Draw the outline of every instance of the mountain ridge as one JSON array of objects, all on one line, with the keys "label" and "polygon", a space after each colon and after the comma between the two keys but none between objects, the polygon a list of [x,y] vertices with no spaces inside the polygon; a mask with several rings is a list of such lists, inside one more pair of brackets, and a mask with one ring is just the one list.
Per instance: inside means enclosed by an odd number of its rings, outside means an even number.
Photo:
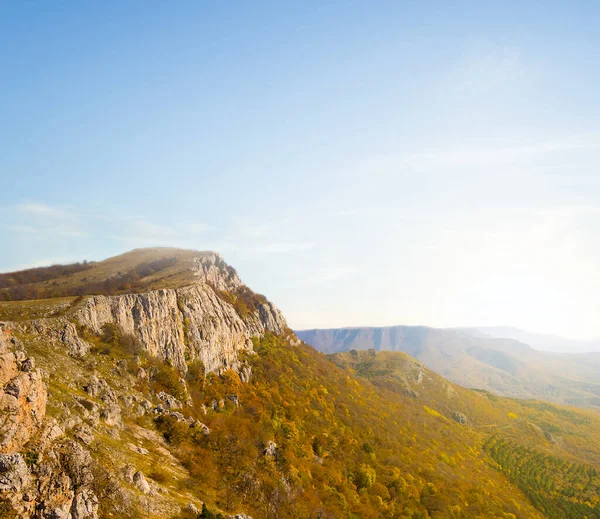
[{"label": "mountain ridge", "polygon": [[404,351],[420,360],[432,370],[463,386],[490,390],[501,395],[518,398],[540,398],[559,403],[596,408],[600,407],[600,355],[580,354],[565,356],[536,350],[529,345],[516,340],[483,336],[460,329],[449,329],[399,325],[388,327],[360,327],[329,329],[296,330],[296,336],[327,354],[355,349],[362,350],[372,348],[376,350]]}]

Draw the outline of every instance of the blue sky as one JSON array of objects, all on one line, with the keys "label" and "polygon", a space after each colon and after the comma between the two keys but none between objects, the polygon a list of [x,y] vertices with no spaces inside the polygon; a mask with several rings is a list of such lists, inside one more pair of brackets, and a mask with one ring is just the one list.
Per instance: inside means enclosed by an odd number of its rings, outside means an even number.
[{"label": "blue sky", "polygon": [[293,327],[406,324],[445,326],[505,324],[575,337],[600,336],[600,271],[597,267],[600,254],[600,43],[597,28],[600,6],[595,2],[271,2],[6,2],[0,3],[0,270],[85,259],[102,259],[135,247],[162,245],[218,250],[247,283],[280,305]]}]

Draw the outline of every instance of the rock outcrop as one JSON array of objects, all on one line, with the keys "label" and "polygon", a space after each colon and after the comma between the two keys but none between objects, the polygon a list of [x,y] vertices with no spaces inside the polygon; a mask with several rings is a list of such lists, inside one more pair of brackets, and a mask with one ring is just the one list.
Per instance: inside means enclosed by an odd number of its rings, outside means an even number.
[{"label": "rock outcrop", "polygon": [[453,411],[452,416],[453,419],[458,423],[464,425],[468,423],[468,419],[466,415],[464,413],[457,411]]},{"label": "rock outcrop", "polygon": [[[61,441],[64,432],[53,419],[45,419],[47,399],[47,390],[40,371],[35,369],[35,362],[22,351],[14,348],[19,345],[11,339],[11,332],[5,324],[0,324],[0,516],[25,518],[34,517],[49,517],[69,519],[97,519],[98,500],[91,487],[94,477],[91,470],[92,460],[88,451],[74,441]],[[36,447],[31,450],[25,446],[33,443]]]},{"label": "rock outcrop", "polygon": [[243,367],[239,360],[240,351],[252,351],[252,336],[262,336],[268,332],[282,334],[288,331],[285,319],[277,308],[269,302],[257,302],[256,307],[241,315],[234,305],[236,293],[243,285],[234,270],[227,266],[217,254],[197,258],[195,262],[196,280],[190,285],[179,288],[154,290],[146,293],[111,296],[90,296],[85,299],[75,313],[76,320],[96,333],[100,333],[104,324],[113,324],[139,340],[148,353],[170,363],[182,372],[186,370],[186,360],[200,359],[207,372],[219,372],[225,369],[232,369],[242,372]]},{"label": "rock outcrop", "polygon": [[59,343],[64,345],[71,356],[78,358],[82,358],[86,356],[90,349],[90,344],[80,338],[77,331],[75,324],[64,317],[59,317],[55,318],[46,318],[34,320],[23,325],[25,329],[44,339]]},{"label": "rock outcrop", "polygon": [[0,453],[15,452],[33,436],[45,415],[47,396],[47,392],[40,372],[34,369],[34,362],[32,358],[27,358],[24,352],[19,350],[13,351],[10,342],[10,332],[4,325],[0,325]]},{"label": "rock outcrop", "polygon": [[[199,364],[190,364],[199,360],[207,373],[235,369],[242,382],[249,382],[252,371],[243,354],[253,353],[253,338],[272,333],[294,338],[281,313],[263,297],[251,292],[217,254],[194,253],[180,270],[170,274],[178,279],[155,289],[160,283],[144,285],[145,292],[109,296],[91,295],[45,301],[40,310],[33,300],[27,311],[9,314],[12,321],[0,322],[0,517],[71,519],[95,519],[99,517],[131,517],[140,510],[140,499],[144,499],[144,516],[172,517],[180,504],[164,483],[174,476],[185,477],[186,469],[169,451],[169,444],[156,432],[145,427],[149,423],[172,425],[174,431],[185,432],[198,441],[208,441],[212,429],[195,418],[190,381],[203,380]],[[245,406],[233,388],[202,408],[205,415]],[[271,441],[265,455],[275,457],[277,446]],[[106,270],[94,282],[101,283]]]}]

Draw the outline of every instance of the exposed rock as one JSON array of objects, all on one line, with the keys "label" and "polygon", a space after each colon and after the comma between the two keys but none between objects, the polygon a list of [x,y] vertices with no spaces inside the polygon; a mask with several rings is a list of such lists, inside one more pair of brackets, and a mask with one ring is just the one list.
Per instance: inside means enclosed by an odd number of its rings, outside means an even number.
[{"label": "exposed rock", "polygon": [[215,254],[199,256],[193,260],[194,266],[194,273],[201,281],[209,284],[218,290],[229,291],[234,290],[243,285],[235,270],[227,265],[219,254]]},{"label": "exposed rock", "polygon": [[89,446],[93,442],[94,438],[92,430],[86,424],[81,424],[74,429],[73,435],[76,439]]},{"label": "exposed rock", "polygon": [[208,435],[210,434],[210,430],[208,426],[207,426],[203,423],[199,421],[195,421],[193,424],[193,428],[194,427],[201,429],[202,433],[206,435]]},{"label": "exposed rock", "polygon": [[[28,360],[22,351],[12,351],[8,349],[14,345],[9,339],[10,335],[6,328],[2,327],[0,331],[0,452],[15,452],[32,437],[45,416],[47,397],[47,391],[40,372],[31,370],[34,364]],[[26,371],[20,371],[25,367]]]},{"label": "exposed rock", "polygon": [[33,358],[26,358],[21,364],[20,369],[24,372],[30,372],[34,371],[35,367],[35,362]]},{"label": "exposed rock", "polygon": [[551,433],[547,431],[544,431],[544,435],[545,437],[552,445],[557,446],[558,446],[558,443]]},{"label": "exposed rock", "polygon": [[[234,291],[243,285],[234,270],[229,268],[218,255],[208,255],[196,259],[195,266],[197,281],[188,286],[175,289],[163,289],[140,294],[128,294],[116,296],[97,296],[87,297],[74,316],[83,324],[98,334],[105,323],[115,323],[126,333],[137,337],[150,354],[169,362],[182,372],[186,372],[186,352],[202,362],[207,372],[229,369],[241,371],[242,367],[238,359],[240,351],[253,351],[251,338],[269,332],[280,334],[288,330],[285,320],[280,312],[270,303],[266,302],[259,305],[255,311],[241,317],[232,305],[219,295],[218,291]],[[246,369],[243,379],[248,380],[251,373]]]},{"label": "exposed rock", "polygon": [[[122,472],[123,476],[125,480],[131,483],[133,483],[133,477],[136,472],[135,468],[131,465],[127,465],[123,467]],[[132,444],[130,447],[134,447]]]},{"label": "exposed rock", "polygon": [[175,418],[178,422],[186,422],[187,424],[187,419],[180,413],[175,411],[168,414],[171,416]]},{"label": "exposed rock", "polygon": [[269,456],[273,457],[277,455],[277,444],[273,441],[269,441],[266,448],[264,449],[263,453],[265,456]]},{"label": "exposed rock", "polygon": [[249,382],[252,374],[252,369],[250,365],[245,364],[240,367],[239,371],[239,375],[242,382],[247,383]]},{"label": "exposed rock", "polygon": [[44,448],[48,447],[51,443],[65,435],[63,428],[59,425],[55,419],[46,419],[43,424],[42,430],[39,434],[40,446]]},{"label": "exposed rock", "polygon": [[93,481],[93,476],[91,470],[92,461],[90,453],[79,444],[73,441],[68,441],[63,448],[62,457],[62,464],[75,487],[81,487],[89,485]]},{"label": "exposed rock", "polygon": [[98,500],[94,493],[88,488],[76,493],[72,503],[70,512],[72,519],[92,519],[97,518]]},{"label": "exposed rock", "polygon": [[120,407],[116,404],[110,404],[101,410],[100,414],[100,418],[104,420],[108,426],[119,428],[122,428],[123,426]]},{"label": "exposed rock", "polygon": [[74,395],[73,398],[85,409],[90,412],[94,414],[98,414],[99,412],[99,405],[95,402],[93,401],[77,395]]},{"label": "exposed rock", "polygon": [[[183,468],[167,449],[168,445],[157,432],[151,437],[152,452],[134,443],[124,444],[125,453],[110,443],[99,444],[107,435],[115,437],[123,426],[121,408],[127,413],[128,425],[148,434],[141,419],[135,426],[132,419],[153,410],[187,425],[194,438],[211,434],[210,427],[181,411],[192,399],[179,399],[165,392],[156,395],[161,403],[156,407],[142,395],[148,390],[149,373],[141,367],[142,359],[116,361],[104,355],[88,355],[92,346],[78,335],[79,323],[98,335],[104,324],[113,324],[140,341],[147,354],[167,362],[183,375],[189,362],[200,361],[207,371],[221,372],[227,369],[236,370],[243,382],[249,382],[252,372],[251,367],[240,359],[240,353],[252,353],[252,339],[268,333],[288,333],[285,320],[274,306],[258,298],[248,305],[249,312],[234,303],[243,286],[236,273],[217,255],[206,255],[196,261],[194,267],[196,279],[187,286],[118,296],[89,296],[70,300],[62,306],[38,312],[35,320],[0,325],[0,514],[27,519],[97,519],[100,507],[104,513],[107,502],[118,501],[123,509],[114,508],[105,516],[128,517],[139,508],[139,493],[129,485],[118,487],[114,473],[128,457],[148,456],[153,464],[157,455],[182,473]],[[152,495],[151,514],[156,517],[172,517],[176,512],[170,491],[160,487],[130,466],[124,475],[141,493]],[[32,352],[47,347],[47,353],[36,358],[50,372],[37,369],[35,359],[27,356],[20,341],[8,329],[32,342]],[[238,394],[230,394],[224,399],[216,399],[212,405],[215,410],[224,409],[226,400],[239,405]],[[52,418],[45,417],[47,394],[45,380],[52,384]],[[85,361],[60,360],[61,349],[66,354]],[[277,448],[273,442],[268,455],[274,456]],[[199,510],[190,502],[189,510],[196,515]],[[237,514],[238,519],[249,519],[245,514]]]},{"label": "exposed rock", "polygon": [[[20,454],[0,454],[0,503],[4,503],[4,511],[7,512],[9,517],[29,517],[32,510],[31,495],[28,493],[31,488],[32,478],[28,468],[24,460]],[[23,498],[27,495],[27,499]]]},{"label": "exposed rock", "polygon": [[134,445],[130,443],[129,445],[128,443],[129,448],[133,451],[143,455],[148,455],[149,453],[150,452],[146,449],[142,447]]},{"label": "exposed rock", "polygon": [[0,493],[19,493],[28,487],[31,477],[29,470],[21,454],[0,454]]},{"label": "exposed rock", "polygon": [[460,424],[464,424],[463,425],[468,423],[468,419],[466,415],[460,412],[456,411],[455,410],[452,414],[452,418],[457,422]]},{"label": "exposed rock", "polygon": [[421,369],[419,369],[415,375],[415,383],[417,384],[421,384],[423,380],[424,375],[424,371],[421,367]]},{"label": "exposed rock", "polygon": [[90,379],[90,380],[83,388],[89,395],[94,397],[99,398],[105,403],[117,404],[117,398],[115,393],[113,389],[106,381],[102,379],[98,379],[94,374]]},{"label": "exposed rock", "polygon": [[76,328],[72,323],[67,321],[63,330],[61,338],[62,342],[66,345],[70,354],[74,357],[80,358],[84,357],[89,353],[90,347],[89,343],[79,338]]},{"label": "exposed rock", "polygon": [[133,483],[139,490],[145,494],[149,494],[151,492],[151,488],[142,472],[138,471],[133,475]]},{"label": "exposed rock", "polygon": [[83,358],[89,353],[91,345],[80,338],[74,324],[70,321],[63,317],[57,318],[47,318],[31,321],[30,325],[37,334],[56,343],[61,343],[66,347],[69,354],[76,358]]},{"label": "exposed rock", "polygon": [[132,407],[134,404],[135,400],[133,396],[134,395],[124,394],[120,394],[119,397],[120,401],[128,408]]},{"label": "exposed rock", "polygon": [[160,391],[157,396],[163,403],[166,409],[173,410],[180,409],[183,407],[182,403],[173,396],[163,391]]}]

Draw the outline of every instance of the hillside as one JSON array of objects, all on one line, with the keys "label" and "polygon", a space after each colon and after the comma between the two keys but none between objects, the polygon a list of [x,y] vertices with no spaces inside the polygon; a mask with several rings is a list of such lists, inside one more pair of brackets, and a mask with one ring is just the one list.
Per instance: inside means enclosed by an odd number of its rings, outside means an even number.
[{"label": "hillside", "polygon": [[295,331],[298,337],[324,353],[334,353],[353,349],[364,350],[372,348],[378,351],[402,351],[418,359],[435,372],[463,386],[488,390],[500,395],[518,398],[537,398],[559,403],[583,407],[600,408],[600,354],[555,354],[536,350],[524,343],[511,339],[490,337],[480,332],[452,329],[440,329],[416,326],[392,326]]},{"label": "hillside", "polygon": [[90,294],[103,295],[111,295],[127,293],[137,293],[153,289],[178,287],[191,284],[194,280],[194,260],[217,255],[209,252],[166,248],[135,249],[136,250],[99,262],[85,262],[68,265],[57,265],[26,270],[17,272],[0,274],[0,301],[10,301],[52,298]]},{"label": "hillside", "polygon": [[490,393],[470,390],[454,385],[426,369],[408,355],[398,352],[353,351],[329,356],[335,364],[350,370],[374,384],[377,388],[412,397],[429,412],[471,427],[485,438],[483,449],[513,484],[522,490],[544,516],[553,518],[600,517],[600,440],[594,431],[600,424],[600,415],[594,411],[586,412],[536,401],[523,401],[498,397]]},{"label": "hillside", "polygon": [[[525,518],[599,517],[600,414],[533,401],[517,401],[462,388],[443,379],[406,354],[394,352],[354,351],[329,357],[298,341],[274,306],[244,286],[235,272],[213,253],[180,252],[191,257],[184,270],[173,273],[180,281],[133,293],[95,294],[0,303],[0,517],[45,517],[82,519],[115,518],[350,518]],[[155,249],[141,252],[151,263],[178,252]],[[135,267],[140,251],[125,256]],[[59,278],[57,284],[74,286],[73,281]]]}]

